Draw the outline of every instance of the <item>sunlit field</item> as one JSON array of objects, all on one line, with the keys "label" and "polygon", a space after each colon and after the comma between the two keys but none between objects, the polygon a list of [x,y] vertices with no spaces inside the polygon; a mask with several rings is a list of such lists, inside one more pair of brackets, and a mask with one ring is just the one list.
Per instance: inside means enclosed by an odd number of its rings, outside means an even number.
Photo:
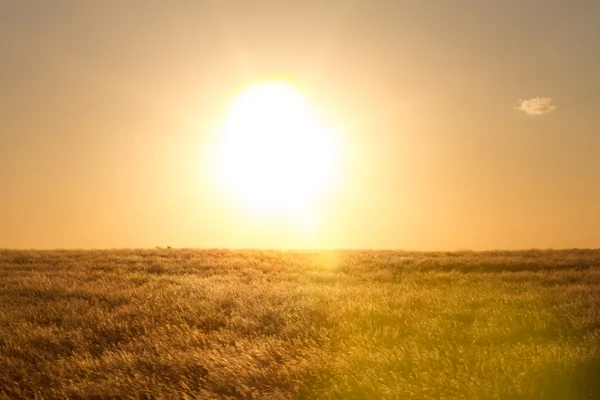
[{"label": "sunlit field", "polygon": [[428,253],[355,251],[322,253],[160,249],[111,251],[0,251],[0,398],[76,399],[225,398],[285,399],[290,398],[323,399],[567,399],[600,398],[600,250]]}]

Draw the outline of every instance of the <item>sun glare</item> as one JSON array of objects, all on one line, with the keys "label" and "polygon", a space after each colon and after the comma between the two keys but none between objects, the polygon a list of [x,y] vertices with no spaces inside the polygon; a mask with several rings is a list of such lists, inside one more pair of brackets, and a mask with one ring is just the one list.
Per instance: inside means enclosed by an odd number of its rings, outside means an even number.
[{"label": "sun glare", "polygon": [[319,202],[336,176],[339,159],[339,151],[334,130],[312,109],[307,97],[298,87],[286,81],[266,81],[247,86],[235,95],[219,129],[215,157],[215,168],[217,180],[235,201],[252,213],[296,220],[300,226],[313,228],[317,225],[315,214]]}]

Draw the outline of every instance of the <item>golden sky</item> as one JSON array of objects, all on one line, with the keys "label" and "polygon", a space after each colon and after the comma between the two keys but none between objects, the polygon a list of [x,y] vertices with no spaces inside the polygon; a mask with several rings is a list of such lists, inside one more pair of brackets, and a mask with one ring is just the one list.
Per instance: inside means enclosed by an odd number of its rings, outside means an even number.
[{"label": "golden sky", "polygon": [[[266,247],[391,248],[422,250],[600,247],[600,2],[593,0],[418,1],[390,0],[299,1],[229,0],[164,2],[154,1],[26,1],[0,1],[0,248],[213,247]],[[283,76],[298,84],[314,110],[334,126],[342,164],[314,214],[318,227],[309,229],[289,220],[249,213],[215,185],[213,142],[239,88],[269,76]]]}]

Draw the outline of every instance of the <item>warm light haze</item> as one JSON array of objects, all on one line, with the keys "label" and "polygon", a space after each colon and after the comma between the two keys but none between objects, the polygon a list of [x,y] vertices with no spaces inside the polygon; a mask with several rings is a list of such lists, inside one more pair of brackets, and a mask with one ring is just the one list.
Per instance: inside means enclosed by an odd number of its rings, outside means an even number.
[{"label": "warm light haze", "polygon": [[337,248],[430,250],[552,248],[599,248],[600,240],[600,2],[591,0],[423,1],[292,1],[240,0],[177,2],[117,1],[0,1],[0,248],[132,248],[162,246],[202,248]]}]

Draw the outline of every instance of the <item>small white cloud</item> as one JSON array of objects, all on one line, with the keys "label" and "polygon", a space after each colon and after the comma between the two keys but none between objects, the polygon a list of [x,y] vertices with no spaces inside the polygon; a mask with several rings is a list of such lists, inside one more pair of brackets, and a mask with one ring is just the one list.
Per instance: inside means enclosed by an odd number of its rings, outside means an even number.
[{"label": "small white cloud", "polygon": [[529,115],[540,115],[552,112],[558,107],[553,103],[553,99],[549,97],[536,97],[529,99],[519,99],[518,103],[516,107],[517,109],[526,113]]}]

